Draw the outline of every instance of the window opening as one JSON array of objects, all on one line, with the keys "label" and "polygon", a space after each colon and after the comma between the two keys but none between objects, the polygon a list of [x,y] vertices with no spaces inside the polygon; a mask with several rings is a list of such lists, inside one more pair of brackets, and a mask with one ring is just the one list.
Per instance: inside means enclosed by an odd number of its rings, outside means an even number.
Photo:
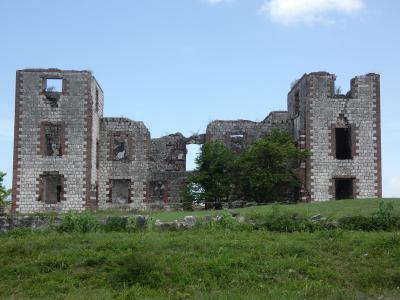
[{"label": "window opening", "polygon": [[61,135],[61,125],[51,124],[46,124],[44,128],[44,143],[45,141],[44,149],[44,155],[49,156],[62,156],[63,148],[62,150]]},{"label": "window opening", "polygon": [[196,158],[200,155],[201,147],[201,145],[197,144],[188,144],[186,147],[187,151],[186,156],[186,171],[194,171],[197,166],[196,162]]},{"label": "window opening", "polygon": [[45,91],[48,92],[54,92],[61,93],[62,91],[62,85],[63,80],[61,79],[56,79],[49,78],[45,80],[47,81],[46,82]]},{"label": "window opening", "polygon": [[117,135],[113,137],[113,159],[117,161],[121,161],[128,160],[128,136],[126,135]]},{"label": "window opening", "polygon": [[335,199],[337,200],[346,199],[350,199],[354,198],[353,187],[353,182],[354,180],[350,178],[351,179],[335,179]]},{"label": "window opening", "polygon": [[351,133],[351,129],[349,128],[337,128],[335,129],[336,139],[336,158],[341,160],[348,159],[352,159],[352,148]]},{"label": "window opening", "polygon": [[63,192],[62,180],[62,176],[57,173],[51,173],[47,174],[41,175],[41,180],[43,188],[43,192],[42,199],[44,203],[49,204],[55,204],[61,201],[62,196]]},{"label": "window opening", "polygon": [[112,203],[119,204],[126,204],[130,202],[129,190],[130,184],[130,180],[122,179],[111,180],[112,186]]}]

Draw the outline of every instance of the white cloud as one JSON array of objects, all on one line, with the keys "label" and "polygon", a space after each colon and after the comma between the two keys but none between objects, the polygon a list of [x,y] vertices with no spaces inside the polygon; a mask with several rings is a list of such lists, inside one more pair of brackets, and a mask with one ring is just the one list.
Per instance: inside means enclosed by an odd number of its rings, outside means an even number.
[{"label": "white cloud", "polygon": [[260,12],[268,16],[272,21],[286,25],[290,25],[298,23],[330,23],[334,21],[329,17],[328,13],[344,14],[348,15],[360,11],[364,6],[363,0],[269,0],[261,7]]},{"label": "white cloud", "polygon": [[233,0],[206,0],[208,3],[213,5],[218,4],[231,2]]}]

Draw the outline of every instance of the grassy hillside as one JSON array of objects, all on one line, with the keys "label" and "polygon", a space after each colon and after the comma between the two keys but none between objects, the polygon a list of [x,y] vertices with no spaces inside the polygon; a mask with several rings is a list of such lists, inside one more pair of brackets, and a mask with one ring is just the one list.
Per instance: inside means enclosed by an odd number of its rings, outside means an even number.
[{"label": "grassy hillside", "polygon": [[[366,299],[371,298],[400,299],[400,232],[363,232],[334,230],[309,233],[282,233],[246,229],[200,228],[186,231],[166,232],[147,231],[134,233],[100,232],[83,234],[73,233],[16,231],[0,235],[0,299],[116,299],[333,299]],[[309,214],[320,213],[324,215],[341,216],[351,214],[369,214],[379,206],[377,201],[361,201],[357,200],[290,206],[286,209],[297,209]],[[271,207],[240,209],[241,214],[267,213]],[[184,213],[160,213],[156,215],[163,219],[174,219],[182,217]],[[398,202],[394,202],[399,211]]]},{"label": "grassy hillside", "polygon": [[312,299],[355,299],[376,298],[380,296],[400,298],[400,233],[329,232],[284,234],[261,231],[217,231],[212,233],[204,231],[185,232],[153,232],[133,234],[119,233],[68,234],[38,233],[27,235],[4,235],[0,237],[0,299],[19,299],[33,298],[50,299],[112,299],[117,297],[128,299],[143,298],[152,299],[183,299],[187,298],[210,299]]}]

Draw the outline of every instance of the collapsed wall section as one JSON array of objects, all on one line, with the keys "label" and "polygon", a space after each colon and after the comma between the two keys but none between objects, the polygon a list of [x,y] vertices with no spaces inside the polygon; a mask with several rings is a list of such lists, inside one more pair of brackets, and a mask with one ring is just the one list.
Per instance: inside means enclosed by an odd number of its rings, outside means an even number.
[{"label": "collapsed wall section", "polygon": [[188,139],[178,133],[150,140],[151,144],[149,156],[150,166],[150,170],[146,194],[146,204],[149,209],[175,209],[181,207],[181,193],[187,179],[188,175],[186,171],[186,155],[187,153],[186,146]]},{"label": "collapsed wall section", "polygon": [[290,128],[288,120],[288,115],[286,111],[279,111],[275,112],[271,112],[262,122],[257,122],[246,120],[231,120],[227,121],[217,120],[208,124],[206,132],[206,141],[217,141],[224,144],[227,147],[237,153],[250,145],[256,141],[269,135],[273,129],[288,130]]}]

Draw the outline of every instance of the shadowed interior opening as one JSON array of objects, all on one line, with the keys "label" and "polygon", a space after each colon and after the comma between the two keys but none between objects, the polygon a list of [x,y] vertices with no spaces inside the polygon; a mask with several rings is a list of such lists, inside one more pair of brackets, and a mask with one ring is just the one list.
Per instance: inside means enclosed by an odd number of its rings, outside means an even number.
[{"label": "shadowed interior opening", "polygon": [[63,191],[62,184],[62,176],[58,174],[44,174],[46,175],[42,175],[43,193],[43,199],[44,203],[49,204],[55,204],[61,201],[62,191]]},{"label": "shadowed interior opening", "polygon": [[353,187],[353,179],[349,178],[351,179],[335,179],[335,198],[336,200],[345,199],[352,199],[354,198]]},{"label": "shadowed interior opening", "polygon": [[351,129],[349,128],[336,128],[335,132],[336,136],[336,158],[339,159],[352,159],[352,148],[351,133]]}]

